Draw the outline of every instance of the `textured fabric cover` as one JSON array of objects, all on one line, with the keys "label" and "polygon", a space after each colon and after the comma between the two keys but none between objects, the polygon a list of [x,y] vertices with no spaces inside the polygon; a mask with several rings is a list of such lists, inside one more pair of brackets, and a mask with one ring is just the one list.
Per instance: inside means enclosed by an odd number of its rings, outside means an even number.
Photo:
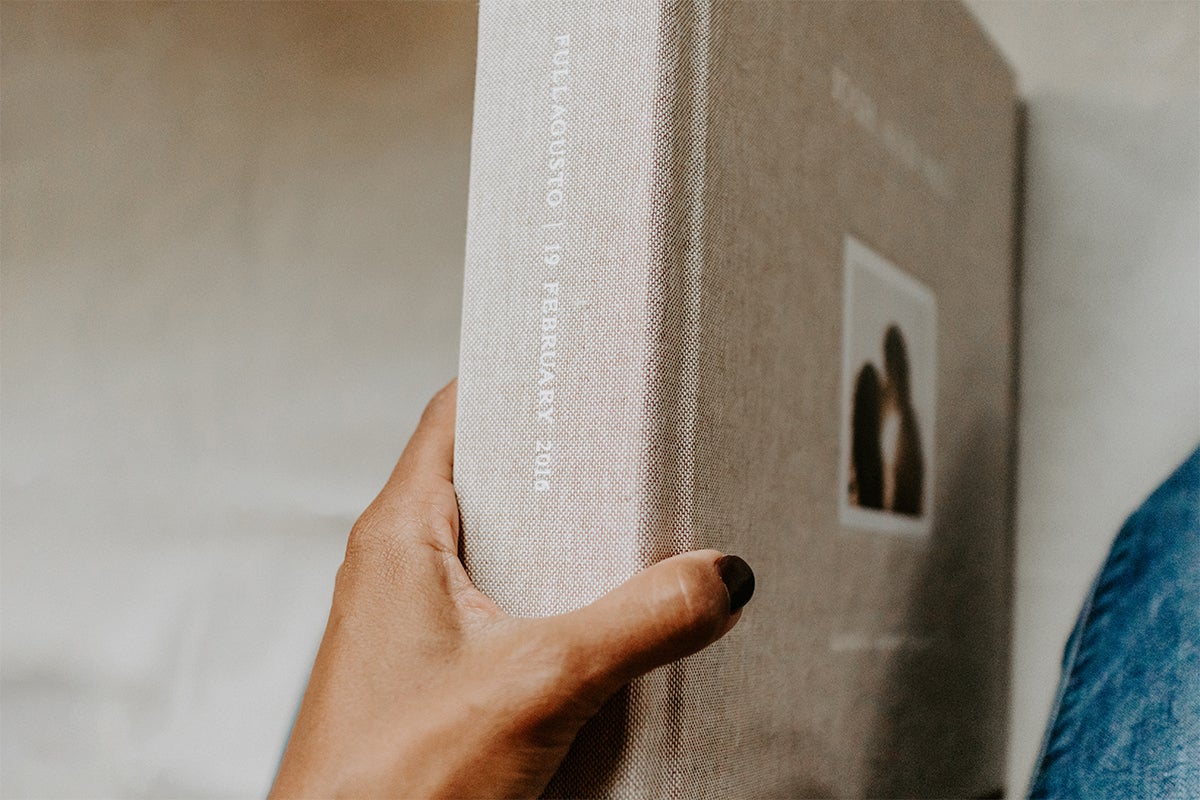
[{"label": "textured fabric cover", "polygon": [[[951,4],[485,3],[481,4],[455,462],[466,565],[477,584],[511,614],[558,614],[588,603],[650,563],[684,550],[711,546],[743,556],[756,571],[759,589],[737,630],[713,648],[633,683],[587,726],[547,792],[553,796],[669,797],[978,794],[1000,786],[1003,764],[1009,624],[1012,385],[1012,261],[1016,120],[1011,76],[964,10]],[[867,243],[932,290],[937,300],[937,415],[932,529],[914,538],[848,528],[839,524],[843,260],[848,235]]]}]

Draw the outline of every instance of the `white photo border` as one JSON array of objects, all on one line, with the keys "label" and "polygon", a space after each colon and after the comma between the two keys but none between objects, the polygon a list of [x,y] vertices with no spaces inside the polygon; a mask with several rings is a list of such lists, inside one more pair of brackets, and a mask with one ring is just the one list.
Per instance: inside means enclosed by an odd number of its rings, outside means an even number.
[{"label": "white photo border", "polygon": [[[936,454],[937,309],[935,295],[930,289],[851,234],[844,237],[843,269],[842,370],[838,496],[839,522],[844,530],[867,531],[913,538],[926,538],[932,529]],[[892,512],[860,508],[849,503],[849,465],[851,440],[850,419],[853,389],[853,372],[855,365],[851,364],[853,321],[854,273],[856,269],[868,271],[900,291],[908,294],[928,308],[934,333],[930,356],[934,382],[932,418],[923,423],[928,426],[925,478],[923,488],[922,517],[914,518]]]}]

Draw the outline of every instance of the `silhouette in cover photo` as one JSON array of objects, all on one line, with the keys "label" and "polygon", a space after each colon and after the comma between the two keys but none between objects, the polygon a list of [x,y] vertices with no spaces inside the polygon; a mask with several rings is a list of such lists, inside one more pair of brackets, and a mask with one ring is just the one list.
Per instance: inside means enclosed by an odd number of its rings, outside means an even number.
[{"label": "silhouette in cover photo", "polygon": [[855,384],[850,422],[852,434],[849,497],[851,503],[862,508],[881,510],[917,517],[923,513],[924,461],[917,418],[912,399],[908,353],[903,332],[893,323],[886,330],[883,343],[884,364],[882,378],[875,364],[868,361],[859,370]]}]

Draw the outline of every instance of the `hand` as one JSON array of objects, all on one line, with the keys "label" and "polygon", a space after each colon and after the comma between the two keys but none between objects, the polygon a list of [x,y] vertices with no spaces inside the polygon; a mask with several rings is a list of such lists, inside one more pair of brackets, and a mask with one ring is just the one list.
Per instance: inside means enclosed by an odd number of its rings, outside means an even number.
[{"label": "hand", "polygon": [[579,730],[610,695],[637,676],[703,648],[730,631],[753,591],[753,574],[743,560],[711,550],[686,553],[655,564],[589,606],[563,616],[522,620],[506,615],[471,583],[458,556],[459,516],[451,475],[457,384],[453,381],[433,398],[385,487],[354,525],[335,584],[331,614],[271,797],[391,796],[401,797],[531,796],[542,792]]}]

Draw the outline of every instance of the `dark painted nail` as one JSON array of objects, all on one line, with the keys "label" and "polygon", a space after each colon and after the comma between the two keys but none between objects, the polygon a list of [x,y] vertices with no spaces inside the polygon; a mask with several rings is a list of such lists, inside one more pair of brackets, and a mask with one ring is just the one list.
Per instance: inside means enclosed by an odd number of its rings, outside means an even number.
[{"label": "dark painted nail", "polygon": [[752,597],[755,586],[755,580],[753,572],[747,563],[739,557],[732,555],[727,555],[720,558],[716,563],[721,579],[726,585],[730,600],[730,614],[734,613],[745,605]]}]

